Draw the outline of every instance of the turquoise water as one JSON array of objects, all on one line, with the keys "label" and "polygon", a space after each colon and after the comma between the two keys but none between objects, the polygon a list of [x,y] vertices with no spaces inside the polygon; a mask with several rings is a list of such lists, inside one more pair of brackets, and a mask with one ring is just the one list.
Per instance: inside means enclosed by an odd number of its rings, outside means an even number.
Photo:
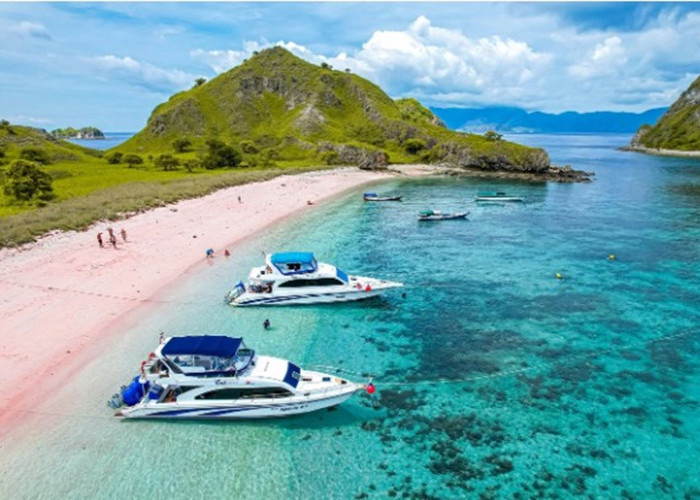
[{"label": "turquoise water", "polygon": [[[463,179],[397,179],[375,186],[378,192],[404,195],[404,203],[364,204],[357,190],[232,248],[232,255],[188,271],[155,305],[155,311],[134,313],[94,363],[84,368],[39,417],[52,425],[36,426],[22,442],[7,441],[0,449],[0,487],[13,498],[142,498],[148,496],[184,498],[512,498],[589,496],[599,498],[700,498],[700,418],[700,335],[700,161],[652,157],[615,151],[626,137],[532,135],[516,139],[547,148],[555,162],[598,173],[595,183],[569,185]],[[356,397],[336,409],[282,420],[243,422],[121,422],[111,418],[105,402],[118,387],[136,373],[140,360],[153,348],[161,330],[171,334],[206,333],[241,335],[261,353],[286,357],[305,366],[326,366],[360,382],[373,374],[378,393]],[[225,290],[262,260],[262,251],[308,250],[350,272],[404,281],[407,288],[372,301],[334,306],[238,309],[222,304]],[[418,224],[414,216],[423,208],[471,211],[469,220]],[[496,189],[526,197],[526,204],[475,205],[476,191]],[[263,319],[270,318],[273,328],[264,332]]]}]

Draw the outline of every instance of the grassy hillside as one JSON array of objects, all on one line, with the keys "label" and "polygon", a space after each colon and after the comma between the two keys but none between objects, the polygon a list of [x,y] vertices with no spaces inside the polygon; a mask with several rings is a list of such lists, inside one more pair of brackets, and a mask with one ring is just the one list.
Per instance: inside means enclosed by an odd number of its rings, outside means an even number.
[{"label": "grassy hillside", "polygon": [[[145,154],[172,152],[172,142],[180,137],[192,141],[192,154],[203,153],[207,139],[216,138],[241,149],[244,141],[250,141],[255,146],[243,157],[255,161],[255,155],[266,155],[295,164],[308,164],[331,161],[369,166],[374,153],[384,152],[392,163],[409,163],[447,161],[464,166],[490,169],[543,170],[550,164],[544,151],[502,141],[490,141],[479,135],[465,134],[448,130],[434,114],[414,99],[393,100],[377,86],[354,74],[308,63],[278,46],[261,52],[242,64],[202,85],[174,95],[154,110],[143,130],[126,143],[118,147],[118,151]],[[338,156],[328,155],[333,150]]]},{"label": "grassy hillside", "polygon": [[667,111],[654,126],[642,126],[633,140],[632,146],[641,146],[649,148],[654,148],[687,151],[700,151],[700,76],[691,85]]}]

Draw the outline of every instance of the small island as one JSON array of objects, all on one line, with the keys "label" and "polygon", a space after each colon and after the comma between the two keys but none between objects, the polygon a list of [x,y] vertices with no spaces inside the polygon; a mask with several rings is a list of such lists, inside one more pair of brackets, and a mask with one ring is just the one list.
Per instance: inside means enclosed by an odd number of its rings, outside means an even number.
[{"label": "small island", "polygon": [[78,129],[71,127],[54,129],[51,133],[53,137],[61,139],[72,139],[95,140],[105,139],[104,133],[96,127],[85,127]]}]

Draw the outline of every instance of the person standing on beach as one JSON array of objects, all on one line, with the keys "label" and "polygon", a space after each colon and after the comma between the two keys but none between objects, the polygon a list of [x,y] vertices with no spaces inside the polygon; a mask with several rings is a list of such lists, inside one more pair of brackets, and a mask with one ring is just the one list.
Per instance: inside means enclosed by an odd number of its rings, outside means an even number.
[{"label": "person standing on beach", "polygon": [[110,229],[110,242],[115,250],[117,247],[117,241],[116,237]]},{"label": "person standing on beach", "polygon": [[125,229],[122,228],[121,231],[121,236],[124,242],[127,242],[127,234],[125,230]]},{"label": "person standing on beach", "polygon": [[103,240],[101,231],[100,233],[99,231],[97,234],[97,240],[100,248],[104,248]]},{"label": "person standing on beach", "polygon": [[238,202],[239,204],[243,202],[242,201],[240,196],[238,196]]}]

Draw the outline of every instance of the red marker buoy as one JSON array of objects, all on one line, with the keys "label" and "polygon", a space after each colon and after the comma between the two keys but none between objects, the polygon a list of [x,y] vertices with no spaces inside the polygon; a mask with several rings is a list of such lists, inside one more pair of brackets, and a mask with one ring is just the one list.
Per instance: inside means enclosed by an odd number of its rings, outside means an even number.
[{"label": "red marker buoy", "polygon": [[366,389],[367,393],[371,395],[375,393],[376,389],[376,388],[373,383],[369,382],[366,387]]}]

